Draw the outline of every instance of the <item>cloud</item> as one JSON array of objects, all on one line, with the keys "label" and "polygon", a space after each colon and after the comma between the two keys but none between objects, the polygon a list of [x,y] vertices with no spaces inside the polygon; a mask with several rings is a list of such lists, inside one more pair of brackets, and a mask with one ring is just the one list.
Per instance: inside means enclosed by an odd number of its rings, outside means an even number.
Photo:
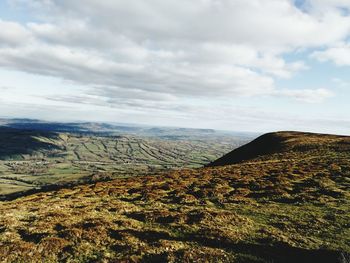
[{"label": "cloud", "polygon": [[349,66],[350,64],[350,43],[341,43],[322,51],[316,51],[311,54],[311,57],[323,62],[326,61],[330,61],[334,63],[339,66]]},{"label": "cloud", "polygon": [[334,83],[338,86],[336,87],[343,88],[349,88],[350,86],[350,82],[344,80],[340,78],[333,78],[332,81]]},{"label": "cloud", "polygon": [[318,89],[314,89],[284,90],[280,90],[275,93],[276,96],[284,96],[295,99],[302,102],[313,103],[320,103],[329,98],[335,95],[328,89],[320,88]]},{"label": "cloud", "polygon": [[306,0],[304,3],[304,7],[306,6],[309,10],[315,13],[322,13],[329,12],[329,10],[330,10],[341,13],[343,15],[347,15],[350,8],[350,2],[347,0]]},{"label": "cloud", "polygon": [[0,86],[0,90],[4,91],[9,90],[13,87],[4,86]]},{"label": "cloud", "polygon": [[[57,1],[37,0],[33,1],[37,5],[42,4],[42,8],[55,14],[60,21],[70,21],[78,17],[97,28],[103,28],[112,32],[116,32],[136,41],[145,41],[151,38],[157,42],[168,41],[172,42],[177,40],[195,42],[205,42],[210,41],[222,43],[234,43],[254,46],[267,49],[288,46],[322,45],[331,43],[344,37],[348,32],[349,18],[343,16],[340,10],[336,9],[330,1],[310,1],[309,13],[302,12],[289,0],[271,0],[267,1],[257,0],[246,1],[242,0],[229,1],[225,0],[190,0],[185,3],[174,0],[149,0],[141,3],[136,0],[125,1],[121,0],[86,0],[83,5],[79,2],[64,0]],[[335,1],[340,6],[348,5],[345,1]],[[328,34],[321,34],[327,29]],[[312,12],[319,9],[323,12]]]},{"label": "cloud", "polygon": [[330,96],[330,92],[325,89],[307,90],[282,90],[276,86],[276,79],[289,78],[308,67],[303,61],[297,60],[292,61],[284,59],[285,54],[300,49],[329,46],[346,38],[349,34],[350,19],[340,7],[348,6],[346,2],[338,1],[336,5],[328,1],[306,1],[305,8],[298,7],[291,0],[234,0],[190,0],[183,2],[172,0],[123,1],[119,0],[87,0],[83,2],[63,0],[9,0],[18,8],[29,8],[36,16],[36,22],[20,23],[5,21],[0,21],[0,67],[7,68],[69,80],[87,86],[82,97],[109,105],[127,99],[133,106],[137,100],[150,105],[185,98],[212,98],[262,95],[287,97],[306,102],[322,101]]},{"label": "cloud", "polygon": [[31,38],[31,34],[26,28],[15,22],[5,21],[4,21],[0,19],[0,48],[4,47],[13,46],[17,46],[22,45]]},{"label": "cloud", "polygon": [[[59,104],[41,106],[34,104],[20,104],[15,110],[16,117],[22,117],[25,112],[27,117],[35,118],[40,111],[42,118],[49,120],[61,120],[63,115],[65,117],[64,121],[88,120],[89,121],[105,121],[116,120],[133,123],[131,122],[149,124],[148,116],[152,115],[152,125],[173,126],[179,124],[186,127],[207,128],[226,129],[258,132],[264,132],[282,130],[298,130],[330,133],[349,134],[350,120],[347,115],[342,116],[338,114],[327,113],[322,115],[318,112],[312,116],[301,113],[284,111],[283,114],[277,111],[265,110],[258,107],[238,106],[216,103],[214,107],[213,104],[207,104],[187,103],[183,101],[171,103],[167,106],[165,102],[155,103],[149,100],[149,104],[137,103],[130,108],[130,101],[120,100],[120,105],[112,104],[111,107],[105,107],[104,103],[93,107],[94,114],[86,115],[86,107],[92,108],[90,103],[96,103],[96,99],[92,97],[90,102],[86,96],[71,98],[71,102],[62,106],[61,101],[67,102],[67,98],[61,97],[50,97]],[[6,114],[6,102],[0,104],[0,109],[2,114]]]}]

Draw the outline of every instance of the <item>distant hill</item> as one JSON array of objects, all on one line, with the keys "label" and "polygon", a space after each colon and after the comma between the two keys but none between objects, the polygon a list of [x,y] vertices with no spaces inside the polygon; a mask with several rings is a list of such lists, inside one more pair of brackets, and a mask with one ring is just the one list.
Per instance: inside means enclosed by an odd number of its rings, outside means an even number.
[{"label": "distant hill", "polygon": [[52,122],[39,120],[25,119],[6,119],[2,118],[0,121],[0,126],[5,127],[23,130],[30,130],[52,132],[60,132],[79,133],[92,134],[129,135],[154,137],[172,140],[207,138],[211,135],[211,138],[234,137],[247,140],[251,140],[257,136],[255,133],[241,132],[221,131],[210,129],[176,128],[178,127],[155,127],[142,125],[114,123],[92,122]]},{"label": "distant hill", "polygon": [[[0,261],[10,262],[204,262],[269,263],[307,263],[311,262],[326,263],[348,263],[350,259],[350,148],[349,137],[291,132],[278,132],[264,135],[253,142],[234,151],[234,156],[224,162],[225,166],[170,171],[155,175],[132,177],[34,194],[8,202],[0,202]],[[237,152],[246,153],[242,158]]]},{"label": "distant hill", "polygon": [[[55,144],[52,140],[57,140],[59,137],[59,135],[51,132],[39,131],[22,130],[11,128],[4,127],[0,127],[0,160],[22,159],[24,155],[31,155],[37,152],[45,152],[54,151],[60,149],[59,145]],[[37,139],[44,136],[47,140],[45,141]]]},{"label": "distant hill", "polygon": [[301,155],[306,152],[314,151],[320,153],[324,151],[350,151],[350,137],[344,136],[309,133],[288,131],[286,132],[277,132],[264,134],[251,142],[238,148],[209,164],[208,166],[221,166],[239,163],[243,161],[247,161],[255,159],[262,159],[271,158],[271,155],[275,154],[275,158],[292,158],[292,155],[298,154]]}]

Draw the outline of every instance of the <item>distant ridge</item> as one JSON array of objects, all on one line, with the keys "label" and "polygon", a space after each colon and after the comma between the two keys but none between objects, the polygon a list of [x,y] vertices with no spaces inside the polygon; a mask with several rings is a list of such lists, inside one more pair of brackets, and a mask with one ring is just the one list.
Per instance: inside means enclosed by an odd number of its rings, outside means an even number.
[{"label": "distant ridge", "polygon": [[235,131],[223,131],[211,129],[195,128],[168,127],[156,126],[152,126],[140,124],[115,123],[93,122],[59,122],[27,119],[23,118],[13,119],[0,118],[0,128],[5,127],[23,130],[53,132],[66,132],[82,134],[106,134],[104,135],[113,134],[113,135],[120,134],[131,134],[139,136],[156,137],[161,137],[165,139],[187,139],[194,136],[199,137],[214,136],[221,138],[224,136],[233,137],[231,136],[240,137],[244,137],[245,142],[255,137],[255,133]]},{"label": "distant ridge", "polygon": [[350,136],[342,136],[325,134],[301,132],[289,131],[278,132],[268,133],[261,136],[247,144],[236,149],[207,165],[209,167],[230,165],[258,158],[262,158],[265,156],[273,154],[279,154],[287,152],[303,152],[323,148],[332,148],[336,150],[350,150]]}]

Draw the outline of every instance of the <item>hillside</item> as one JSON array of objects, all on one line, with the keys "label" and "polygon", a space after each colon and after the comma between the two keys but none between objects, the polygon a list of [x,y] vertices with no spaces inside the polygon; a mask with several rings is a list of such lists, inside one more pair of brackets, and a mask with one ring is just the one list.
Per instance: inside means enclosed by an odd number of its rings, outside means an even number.
[{"label": "hillside", "polygon": [[[269,145],[271,150],[258,149],[256,153],[249,145],[250,153],[243,162],[231,165],[173,171],[153,176],[127,178],[36,194],[0,204],[0,262],[37,262],[44,259],[48,262],[270,262],[278,263],[311,262],[350,262],[350,137],[287,132],[264,135],[257,140],[260,145]],[[235,152],[246,151],[244,146]],[[271,142],[270,137],[279,138]]]},{"label": "hillside", "polygon": [[228,137],[222,136],[209,138],[192,136],[174,140],[154,137],[142,137],[128,134],[118,135],[104,133],[98,134],[92,133],[54,132],[39,130],[22,130],[4,127],[0,127],[0,196],[34,189],[53,184],[60,184],[86,182],[104,179],[138,175],[142,175],[168,169],[201,167],[225,153],[243,144],[247,140],[234,137]]},{"label": "hillside", "polygon": [[346,136],[342,136],[322,134],[298,132],[276,132],[274,133],[268,133],[261,136],[249,143],[225,155],[211,163],[207,166],[221,166],[240,163],[241,162],[250,161],[278,159],[286,159],[306,157],[306,158],[310,155],[314,156],[324,153],[328,154],[332,152],[336,154],[343,151],[349,151],[350,147],[350,139]]}]

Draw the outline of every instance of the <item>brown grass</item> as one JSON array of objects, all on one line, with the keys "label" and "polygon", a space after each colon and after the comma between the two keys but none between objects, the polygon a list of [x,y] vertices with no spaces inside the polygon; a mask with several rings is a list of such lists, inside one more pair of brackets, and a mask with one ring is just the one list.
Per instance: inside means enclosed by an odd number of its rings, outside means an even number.
[{"label": "brown grass", "polygon": [[[260,159],[229,166],[175,171],[160,175],[122,179],[32,195],[0,204],[0,261],[5,262],[214,262],[303,262],[309,258],[321,262],[329,262],[350,252],[350,192],[350,149],[341,144],[336,148],[331,145],[318,150],[311,150],[300,153],[294,150],[285,152],[277,158],[275,153]],[[319,144],[312,140],[310,144]]]}]

